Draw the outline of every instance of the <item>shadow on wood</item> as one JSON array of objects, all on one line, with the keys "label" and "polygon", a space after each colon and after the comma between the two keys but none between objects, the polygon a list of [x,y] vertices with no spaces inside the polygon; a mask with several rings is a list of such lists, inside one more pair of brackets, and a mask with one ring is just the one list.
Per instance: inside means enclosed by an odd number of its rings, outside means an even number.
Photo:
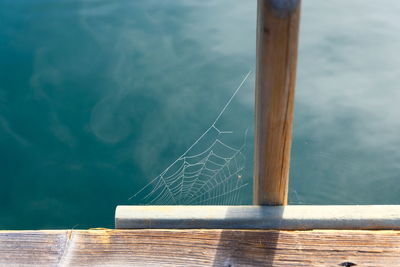
[{"label": "shadow on wood", "polygon": [[[215,255],[213,267],[256,266],[272,266],[274,261],[275,252],[279,238],[279,231],[271,231],[261,234],[257,231],[242,231],[222,230],[219,241],[218,248]],[[259,205],[258,207],[253,207],[255,212],[252,217],[259,218],[267,218],[266,213],[269,213]],[[228,207],[226,210],[225,218],[232,218],[238,215],[235,207]],[[276,218],[281,219],[285,207],[276,207],[274,215]]]},{"label": "shadow on wood", "polygon": [[276,249],[279,239],[279,231],[272,231],[261,234],[257,231],[242,231],[222,230],[220,238],[214,259],[213,267],[257,266],[273,266]]}]

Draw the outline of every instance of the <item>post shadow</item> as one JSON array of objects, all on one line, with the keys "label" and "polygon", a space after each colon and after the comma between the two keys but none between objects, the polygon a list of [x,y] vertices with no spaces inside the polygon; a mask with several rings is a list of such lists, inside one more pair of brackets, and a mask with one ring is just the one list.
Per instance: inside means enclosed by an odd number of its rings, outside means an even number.
[{"label": "post shadow", "polygon": [[[280,230],[276,229],[277,227],[266,228],[265,220],[270,217],[266,210],[260,208],[254,215],[254,219],[245,217],[245,219],[234,222],[226,228],[231,228],[221,230],[220,240],[219,241],[213,264],[214,267],[258,266],[273,266],[279,240]],[[278,208],[274,214],[274,221],[279,222],[282,217],[284,210],[284,206],[275,208]],[[228,209],[226,216],[228,218],[232,218],[232,210]],[[235,225],[240,225],[240,228],[235,227]]]}]

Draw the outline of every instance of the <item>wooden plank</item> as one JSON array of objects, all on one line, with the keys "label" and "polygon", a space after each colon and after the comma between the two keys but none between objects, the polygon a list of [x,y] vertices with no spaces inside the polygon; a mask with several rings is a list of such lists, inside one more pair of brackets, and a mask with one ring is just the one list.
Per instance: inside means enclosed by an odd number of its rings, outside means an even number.
[{"label": "wooden plank", "polygon": [[63,230],[58,231],[0,231],[0,266],[56,266],[61,260],[67,244],[70,232]]},{"label": "wooden plank", "polygon": [[350,230],[367,229],[383,230],[384,229],[400,229],[400,205],[354,206],[308,206],[296,205],[294,206],[118,206],[116,210],[115,219],[115,228],[120,229],[222,229],[269,229],[292,230],[323,229],[346,229]]},{"label": "wooden plank", "polygon": [[296,73],[298,38],[300,11],[300,0],[258,0],[257,33],[257,60],[255,114],[255,139],[254,162],[254,205],[286,205],[287,201],[291,143],[294,99],[294,93]]},{"label": "wooden plank", "polygon": [[[232,266],[342,266],[346,262],[351,262],[359,266],[400,266],[400,231],[329,231],[325,230],[311,231],[242,230],[74,230],[72,231],[16,231],[0,232],[0,266],[7,266]],[[66,233],[68,233],[67,243],[63,243]]]}]

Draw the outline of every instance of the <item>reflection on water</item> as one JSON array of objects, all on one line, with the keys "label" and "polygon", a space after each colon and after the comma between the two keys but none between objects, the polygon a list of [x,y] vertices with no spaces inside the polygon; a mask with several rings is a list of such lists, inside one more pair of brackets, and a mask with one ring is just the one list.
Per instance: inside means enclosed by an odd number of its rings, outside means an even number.
[{"label": "reflection on water", "polygon": [[[128,198],[160,173],[188,148],[209,125],[249,69],[255,69],[255,15],[256,1],[224,0],[109,1],[103,0],[48,1],[2,0],[0,4],[0,168],[0,229],[38,228],[105,227],[113,227],[114,206],[127,203]],[[399,26],[396,20],[400,7],[399,1],[389,0],[383,5],[371,0],[337,1],[308,0],[303,2],[290,191],[291,202],[307,204],[372,203],[397,203],[400,190],[397,180],[400,172],[400,128],[397,81],[400,71],[400,58],[396,56],[396,49],[400,43]],[[229,110],[223,127],[240,131],[253,127],[254,80],[242,89]],[[251,180],[252,157],[250,144],[246,173],[244,178]],[[251,203],[251,190],[244,193],[245,203]]]},{"label": "reflection on water", "polygon": [[400,73],[400,57],[394,56],[400,43],[399,26],[397,22],[400,5],[397,1],[387,1],[383,3],[357,0],[355,1],[304,1],[302,16],[300,53],[298,75],[298,82],[295,117],[293,156],[291,178],[291,186],[307,203],[370,204],[398,204],[400,191],[400,116],[400,108],[397,103],[400,99],[398,78]]}]

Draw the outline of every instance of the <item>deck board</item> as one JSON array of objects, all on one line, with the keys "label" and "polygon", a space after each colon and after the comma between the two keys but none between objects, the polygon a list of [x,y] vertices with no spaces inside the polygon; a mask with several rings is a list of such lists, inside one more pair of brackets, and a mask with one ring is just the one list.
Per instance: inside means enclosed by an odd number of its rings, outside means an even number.
[{"label": "deck board", "polygon": [[252,230],[195,230],[81,230],[31,231],[0,231],[0,266],[138,266],[300,266],[338,266],[345,262],[351,262],[361,266],[400,266],[400,231],[372,231],[324,230],[302,231]]}]

